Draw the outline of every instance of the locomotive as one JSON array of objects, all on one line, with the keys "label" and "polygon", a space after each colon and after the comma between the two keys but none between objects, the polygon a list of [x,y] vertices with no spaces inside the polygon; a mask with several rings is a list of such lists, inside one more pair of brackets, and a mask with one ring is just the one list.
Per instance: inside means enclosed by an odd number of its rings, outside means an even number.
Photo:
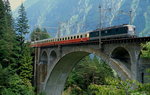
[{"label": "locomotive", "polygon": [[130,25],[126,24],[127,25],[122,25],[110,27],[99,29],[93,30],[95,31],[89,31],[85,33],[81,33],[79,34],[66,36],[58,38],[53,38],[41,40],[31,42],[31,47],[40,47],[51,46],[60,45],[67,44],[76,43],[89,41],[94,40],[99,40],[100,38],[103,39],[110,39],[119,38],[132,37],[136,37],[135,31],[135,27],[134,25]]}]

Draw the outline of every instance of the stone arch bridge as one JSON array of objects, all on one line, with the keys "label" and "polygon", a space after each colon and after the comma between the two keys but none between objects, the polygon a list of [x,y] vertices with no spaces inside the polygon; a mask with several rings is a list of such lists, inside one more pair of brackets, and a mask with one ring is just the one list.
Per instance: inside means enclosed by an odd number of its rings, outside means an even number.
[{"label": "stone arch bridge", "polygon": [[141,82],[148,82],[145,76],[147,75],[146,70],[148,68],[150,68],[150,59],[146,59],[140,58],[141,48],[142,50],[141,43],[145,43],[146,41],[150,41],[149,37],[146,38],[132,38],[108,40],[102,40],[102,42],[101,46],[99,46],[99,42],[95,41],[91,42],[85,42],[73,44],[52,46],[42,47],[35,48],[35,56],[34,75],[35,83],[38,92],[44,91],[47,95],[61,95],[62,91],[64,90],[64,86],[67,78],[69,74],[74,67],[81,59],[90,54],[94,54],[101,57],[101,59],[105,61],[110,67],[116,71],[123,81],[124,80],[128,79],[137,80]]}]

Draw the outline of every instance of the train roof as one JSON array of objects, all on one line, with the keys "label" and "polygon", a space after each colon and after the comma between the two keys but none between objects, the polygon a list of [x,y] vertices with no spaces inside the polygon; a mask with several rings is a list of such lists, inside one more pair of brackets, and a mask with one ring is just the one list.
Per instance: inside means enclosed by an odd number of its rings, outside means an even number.
[{"label": "train roof", "polygon": [[114,26],[103,28],[99,29],[101,28],[97,29],[95,30],[106,30],[110,29],[123,27],[128,26],[136,27],[134,25],[126,24],[121,24],[123,25]]},{"label": "train roof", "polygon": [[[88,32],[77,33],[79,34],[68,35],[60,37],[59,38],[62,38],[73,36],[79,35],[86,34],[92,31],[86,31]],[[50,38],[41,40],[33,41],[32,42],[32,43],[37,42],[41,42],[53,39],[58,39],[58,38],[58,37],[54,38]]]}]

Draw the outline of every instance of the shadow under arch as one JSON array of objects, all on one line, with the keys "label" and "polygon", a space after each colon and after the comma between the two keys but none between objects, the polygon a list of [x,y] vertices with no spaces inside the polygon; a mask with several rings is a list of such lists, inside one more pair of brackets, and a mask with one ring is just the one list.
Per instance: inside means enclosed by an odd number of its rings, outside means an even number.
[{"label": "shadow under arch", "polygon": [[50,63],[52,63],[56,61],[57,57],[57,55],[55,51],[54,50],[52,51],[51,52],[49,56],[50,58]]},{"label": "shadow under arch", "polygon": [[[69,52],[62,57],[56,64],[48,77],[44,87],[43,90],[46,94],[47,95],[61,95],[62,91],[64,90],[64,86],[67,78],[69,74],[73,68],[81,59],[90,54],[94,54],[101,57],[102,59],[102,60],[106,61],[107,64],[113,69],[117,71],[118,75],[119,75],[120,72],[120,77],[124,78],[124,79],[128,77],[129,78],[131,78],[131,76],[126,74],[124,74],[124,70],[121,70],[121,66],[120,68],[117,63],[116,65],[115,62],[108,56],[98,50],[95,51],[91,49],[80,48],[80,51]],[[118,68],[120,69],[115,69]]]},{"label": "shadow under arch", "polygon": [[123,66],[124,64],[127,68],[128,69],[131,71],[131,57],[129,53],[125,48],[121,47],[116,47],[118,48],[115,48],[111,54],[111,58],[115,59],[116,60],[120,61],[120,63],[123,63]]},{"label": "shadow under arch", "polygon": [[40,59],[39,69],[40,75],[40,82],[44,82],[44,81],[46,77],[47,73],[48,59],[48,55],[45,50],[44,53],[43,51]]}]

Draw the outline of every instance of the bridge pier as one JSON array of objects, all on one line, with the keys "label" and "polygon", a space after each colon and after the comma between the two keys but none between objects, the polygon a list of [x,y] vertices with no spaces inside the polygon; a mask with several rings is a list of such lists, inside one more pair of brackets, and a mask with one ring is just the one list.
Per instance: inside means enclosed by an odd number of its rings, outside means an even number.
[{"label": "bridge pier", "polygon": [[138,80],[139,78],[138,82],[139,81],[142,83],[150,83],[150,77],[147,76],[150,76],[150,72],[148,72],[148,69],[150,69],[150,59],[142,58],[141,58],[139,62],[140,63],[138,67],[139,67],[139,73]]}]

